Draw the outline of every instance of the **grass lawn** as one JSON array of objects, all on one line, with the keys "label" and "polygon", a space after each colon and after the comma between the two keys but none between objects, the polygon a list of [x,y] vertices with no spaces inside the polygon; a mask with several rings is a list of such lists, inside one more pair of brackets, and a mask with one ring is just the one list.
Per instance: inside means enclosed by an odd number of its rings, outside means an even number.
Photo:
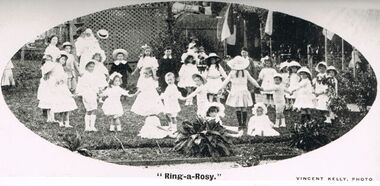
[{"label": "grass lawn", "polygon": [[[63,138],[65,134],[75,134],[77,130],[81,135],[83,147],[92,150],[120,149],[120,144],[114,136],[121,140],[125,148],[136,148],[135,150],[130,149],[122,156],[118,154],[119,150],[112,152],[103,152],[110,158],[123,159],[121,158],[135,159],[148,158],[156,155],[157,149],[153,148],[150,149],[145,147],[157,147],[156,140],[147,139],[143,139],[137,136],[143,124],[145,118],[129,111],[135,98],[123,98],[122,102],[125,112],[121,119],[123,131],[117,133],[108,131],[109,127],[107,118],[99,107],[97,114],[96,128],[100,131],[96,132],[84,132],[84,117],[85,111],[81,98],[76,98],[78,109],[72,112],[70,116],[70,121],[74,128],[69,129],[59,128],[57,123],[53,124],[48,124],[42,116],[42,111],[37,107],[38,101],[36,97],[40,74],[40,61],[26,61],[22,63],[19,61],[13,61],[14,65],[14,75],[17,82],[18,86],[8,91],[3,92],[4,98],[10,109],[20,121],[28,128],[37,134],[54,144],[62,146]],[[273,148],[277,149],[284,146],[284,141],[287,141],[289,134],[289,128],[292,126],[294,118],[299,117],[293,112],[285,112],[288,124],[287,128],[278,129],[282,136],[273,138],[259,137],[252,137],[246,140],[238,139],[233,142],[240,144],[248,142],[253,143],[256,139],[262,143],[270,143]],[[178,116],[178,122],[179,124],[186,120],[192,120],[196,115],[196,106],[186,106],[181,102],[181,111]],[[237,126],[237,120],[233,108],[226,106],[226,115],[223,119],[224,124],[232,126]],[[174,139],[165,138],[157,140],[161,147],[168,151],[168,148],[173,146]],[[268,111],[269,118],[274,122],[275,114],[273,108],[269,108]],[[105,159],[99,153],[94,156],[100,159]],[[161,122],[166,124],[165,117],[161,115]],[[137,79],[131,79],[129,83],[135,83]],[[169,153],[167,159],[174,155]],[[257,97],[258,101],[262,98]],[[176,154],[180,157],[184,156]]]}]

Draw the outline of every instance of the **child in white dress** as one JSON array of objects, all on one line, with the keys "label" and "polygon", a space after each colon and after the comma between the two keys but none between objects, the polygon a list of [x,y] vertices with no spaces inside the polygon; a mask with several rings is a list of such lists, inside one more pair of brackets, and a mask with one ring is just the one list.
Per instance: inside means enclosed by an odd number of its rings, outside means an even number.
[{"label": "child in white dress", "polygon": [[[281,76],[282,80],[283,87],[284,86],[287,90],[287,86],[289,83],[289,73],[287,67],[288,69],[288,64],[290,63],[286,61],[281,63],[280,62],[279,68],[279,72]],[[288,100],[289,99],[285,98],[285,110],[289,108],[289,105]],[[286,97],[286,93],[284,96]]]},{"label": "child in white dress", "polygon": [[274,129],[273,128],[273,123],[268,119],[270,118],[266,115],[267,113],[267,109],[264,103],[256,103],[253,109],[252,110],[253,115],[250,119],[248,125],[248,130],[247,134],[251,136],[277,136],[281,135]]},{"label": "child in white dress", "polygon": [[293,107],[301,111],[301,122],[305,122],[311,119],[310,113],[310,109],[313,109],[314,107],[313,101],[314,97],[313,90],[311,82],[311,73],[309,69],[305,67],[303,67],[299,69],[297,73],[301,76],[301,81],[290,91],[293,95],[296,91],[296,98]]},{"label": "child in white dress", "polygon": [[158,83],[157,81],[153,79],[153,72],[151,68],[144,68],[144,70],[141,78],[145,78],[144,79],[143,83],[139,84],[138,83],[137,92],[134,94],[137,95],[136,99],[131,108],[131,111],[139,115],[143,116],[156,115],[160,113],[164,110],[164,107],[160,97],[157,91]]},{"label": "child in white dress", "polygon": [[327,71],[327,66],[326,62],[319,62],[316,67],[316,71],[318,72],[317,77],[313,79],[312,84],[314,88],[315,100],[315,108],[325,113],[326,121],[328,123],[332,121],[330,119],[329,121],[329,116],[327,104],[329,98],[327,94],[328,88],[328,86],[326,82],[327,76],[326,69]]},{"label": "child in white dress", "polygon": [[[195,74],[199,73],[197,68],[195,64],[195,57],[193,53],[185,53],[183,58],[184,60],[184,65],[183,63],[179,71],[179,78],[178,87],[185,88],[187,93],[187,96],[190,95],[194,87],[196,86],[194,81],[193,80],[192,76]],[[190,100],[190,98],[186,101],[185,105],[192,105],[193,103],[193,99],[191,98]]]},{"label": "child in white dress", "polygon": [[[259,74],[258,80],[261,81],[261,88],[262,86],[265,90],[266,89],[270,87],[274,84],[273,79],[274,75],[278,73],[277,72],[272,66],[272,63],[270,59],[266,59],[264,64],[264,68],[262,68]],[[269,105],[273,105],[273,92],[271,91],[261,91],[261,94],[266,95],[266,104]]]},{"label": "child in white dress", "polygon": [[97,80],[99,84],[102,88],[103,91],[108,85],[109,75],[108,69],[105,66],[103,62],[103,59],[101,53],[97,52],[93,55],[92,59],[96,62],[95,64],[94,73],[98,78]]},{"label": "child in white dress", "polygon": [[85,121],[85,131],[97,131],[96,126],[95,128],[96,116],[96,112],[98,105],[97,99],[102,87],[97,80],[98,80],[98,78],[94,72],[95,66],[97,62],[96,62],[92,60],[85,65],[85,70],[86,70],[83,75],[79,78],[78,83],[77,90],[77,94],[82,97],[82,99],[86,112],[84,119]]},{"label": "child in white dress", "polygon": [[103,92],[102,96],[104,96],[105,100],[102,106],[103,111],[106,116],[110,116],[110,131],[115,131],[115,127],[117,131],[121,131],[121,125],[120,118],[123,114],[124,113],[122,105],[121,100],[120,101],[121,96],[126,96],[131,97],[134,95],[130,95],[129,92],[121,88],[120,86],[122,83],[122,75],[116,72],[115,72],[110,75],[109,87]]},{"label": "child in white dress", "polygon": [[190,97],[191,99],[196,96],[197,102],[197,114],[198,116],[202,116],[205,112],[209,103],[208,99],[207,98],[207,88],[205,85],[207,82],[205,78],[202,75],[198,74],[193,74],[192,77],[193,81],[194,81],[196,86],[197,86],[196,90],[189,95],[184,99],[188,100]]},{"label": "child in white dress", "polygon": [[[138,70],[140,73],[145,71],[145,69],[149,68],[152,72],[152,77],[156,82],[158,78],[157,79],[156,73],[159,65],[157,60],[153,55],[151,47],[150,47],[146,45],[142,47],[144,51],[144,52],[139,60],[135,69],[132,73],[132,77]],[[138,78],[137,85],[135,86],[139,87],[144,82],[145,78],[145,77],[142,73]]]},{"label": "child in white dress", "polygon": [[61,53],[60,57],[57,58],[59,65],[55,66],[55,67],[51,76],[54,86],[50,87],[52,88],[52,93],[54,97],[52,106],[51,108],[52,112],[57,113],[60,117],[58,118],[58,122],[60,127],[65,127],[69,128],[73,127],[69,124],[69,112],[78,108],[72,94],[69,89],[68,85],[67,84],[67,75],[63,67],[65,64],[68,58],[66,52],[62,52],[64,53]]},{"label": "child in white dress", "polygon": [[[287,87],[288,91],[292,90],[297,85],[300,80],[300,78],[297,72],[301,67],[301,66],[298,62],[294,61],[290,61],[292,62],[289,62],[287,69],[289,73],[289,80],[287,84],[286,85],[286,89]],[[288,104],[288,109],[293,108],[293,105],[295,101],[295,94],[292,95],[287,93],[285,95],[286,100]]]},{"label": "child in white dress", "polygon": [[246,127],[248,113],[247,112],[248,107],[253,106],[253,102],[250,91],[248,89],[248,82],[252,84],[255,88],[261,88],[254,78],[252,77],[246,69],[250,64],[249,60],[244,58],[240,56],[236,56],[236,57],[227,62],[230,67],[232,69],[227,78],[223,83],[222,88],[226,87],[228,83],[231,83],[231,89],[228,96],[226,101],[226,105],[230,106],[236,109],[236,114],[239,125],[240,132],[246,132]]},{"label": "child in white dress", "polygon": [[213,102],[216,97],[216,102],[220,103],[220,98],[218,95],[220,86],[221,86],[223,82],[222,79],[226,79],[227,75],[223,68],[220,64],[221,58],[214,53],[210,53],[210,54],[205,60],[207,65],[206,70],[204,75],[206,78],[207,82],[206,86],[209,94],[209,102]]},{"label": "child in white dress", "polygon": [[273,96],[276,113],[276,121],[274,127],[278,128],[279,127],[286,127],[286,123],[284,114],[285,104],[285,92],[288,92],[285,87],[285,86],[282,82],[282,75],[280,74],[276,74],[274,77],[274,85],[271,87],[263,90],[266,91],[273,91]]},{"label": "child in white dress", "polygon": [[11,62],[13,61],[9,61],[6,65],[4,69],[3,74],[1,80],[1,84],[2,88],[13,86],[15,86],[15,81],[13,75],[13,71],[12,71],[14,67],[13,63]]},{"label": "child in white dress", "polygon": [[75,92],[76,87],[77,83],[77,76],[79,73],[79,68],[78,63],[75,57],[72,53],[72,45],[70,42],[66,42],[62,44],[63,52],[64,50],[67,54],[68,58],[64,66],[64,69],[68,77],[67,82],[67,84],[71,92]]},{"label": "child in white dress", "polygon": [[170,72],[165,75],[165,80],[168,86],[166,88],[164,92],[160,95],[164,103],[164,112],[166,115],[169,121],[169,130],[171,130],[174,134],[177,130],[177,116],[181,109],[180,105],[178,101],[179,99],[184,100],[186,99],[181,95],[181,94],[175,84],[175,77],[174,73]]},{"label": "child in white dress", "polygon": [[[328,80],[330,81],[329,85],[328,92],[329,99],[331,99],[338,96],[338,81],[336,78],[338,72],[334,66],[329,66],[327,69],[328,76]],[[329,112],[329,116],[325,122],[330,122],[331,124],[331,120],[336,118],[336,114],[332,112],[330,108],[328,108]]]},{"label": "child in white dress", "polygon": [[54,122],[56,121],[54,115],[54,114],[51,110],[54,99],[54,95],[52,90],[52,86],[54,86],[53,79],[51,78],[50,77],[55,66],[60,65],[57,63],[52,61],[52,56],[50,55],[45,55],[42,60],[41,72],[42,76],[40,80],[39,86],[37,92],[37,98],[39,101],[38,107],[42,109],[44,117],[46,114],[46,121],[49,122]]}]

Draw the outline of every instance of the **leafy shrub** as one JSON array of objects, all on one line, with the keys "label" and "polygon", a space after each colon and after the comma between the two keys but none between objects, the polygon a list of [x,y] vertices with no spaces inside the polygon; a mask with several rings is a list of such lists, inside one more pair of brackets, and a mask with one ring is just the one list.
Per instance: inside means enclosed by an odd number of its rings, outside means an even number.
[{"label": "leafy shrub", "polygon": [[345,99],[347,103],[354,103],[358,104],[361,109],[365,109],[367,105],[368,106],[372,105],[375,100],[377,92],[377,82],[375,74],[372,68],[368,64],[368,68],[365,71],[363,70],[358,71],[355,79],[351,71],[346,71],[342,73],[338,78],[338,90],[339,96],[341,96]]},{"label": "leafy shrub", "polygon": [[290,129],[291,137],[290,146],[292,147],[296,147],[300,149],[308,151],[316,149],[330,142],[329,137],[327,134],[326,130],[328,130],[327,124],[324,124],[324,119],[323,115],[316,111],[310,115],[314,116],[309,120],[304,123],[299,122],[295,123],[293,127],[291,128]]},{"label": "leafy shrub", "polygon": [[217,122],[213,121],[206,121],[205,119],[197,117],[194,122],[190,122],[186,121],[182,123],[182,127],[179,130],[179,134],[175,142],[174,150],[181,153],[191,156],[202,157],[212,157],[215,161],[220,157],[233,155],[231,148],[231,143],[226,134],[225,129]]}]

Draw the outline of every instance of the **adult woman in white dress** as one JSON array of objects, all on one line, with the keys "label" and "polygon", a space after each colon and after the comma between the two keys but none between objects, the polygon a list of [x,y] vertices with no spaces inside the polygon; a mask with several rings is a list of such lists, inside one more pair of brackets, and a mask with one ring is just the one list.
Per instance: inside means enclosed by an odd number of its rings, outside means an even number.
[{"label": "adult woman in white dress", "polygon": [[79,68],[80,74],[83,74],[85,70],[85,64],[92,59],[93,55],[96,53],[100,53],[102,57],[102,60],[105,61],[106,57],[104,50],[102,50],[100,46],[98,41],[94,35],[91,29],[87,28],[80,36],[75,43],[76,53],[76,54],[79,58]]}]

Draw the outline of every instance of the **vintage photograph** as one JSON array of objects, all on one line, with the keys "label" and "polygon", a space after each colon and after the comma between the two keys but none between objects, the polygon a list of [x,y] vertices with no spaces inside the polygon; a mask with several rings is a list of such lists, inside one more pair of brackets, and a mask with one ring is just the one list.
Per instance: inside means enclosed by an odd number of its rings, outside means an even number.
[{"label": "vintage photograph", "polygon": [[50,142],[78,154],[116,164],[131,166],[155,167],[159,166],[206,165],[212,163],[223,168],[242,168],[271,163],[301,155],[326,145],[347,133],[363,119],[371,108],[377,93],[377,83],[375,74],[369,63],[357,49],[338,35],[311,22],[283,13],[241,4],[202,1],[179,1],[141,4],[111,8],[67,21],[48,30],[23,46],[8,63],[1,76],[1,90],[5,101],[16,118],[33,132]]}]

